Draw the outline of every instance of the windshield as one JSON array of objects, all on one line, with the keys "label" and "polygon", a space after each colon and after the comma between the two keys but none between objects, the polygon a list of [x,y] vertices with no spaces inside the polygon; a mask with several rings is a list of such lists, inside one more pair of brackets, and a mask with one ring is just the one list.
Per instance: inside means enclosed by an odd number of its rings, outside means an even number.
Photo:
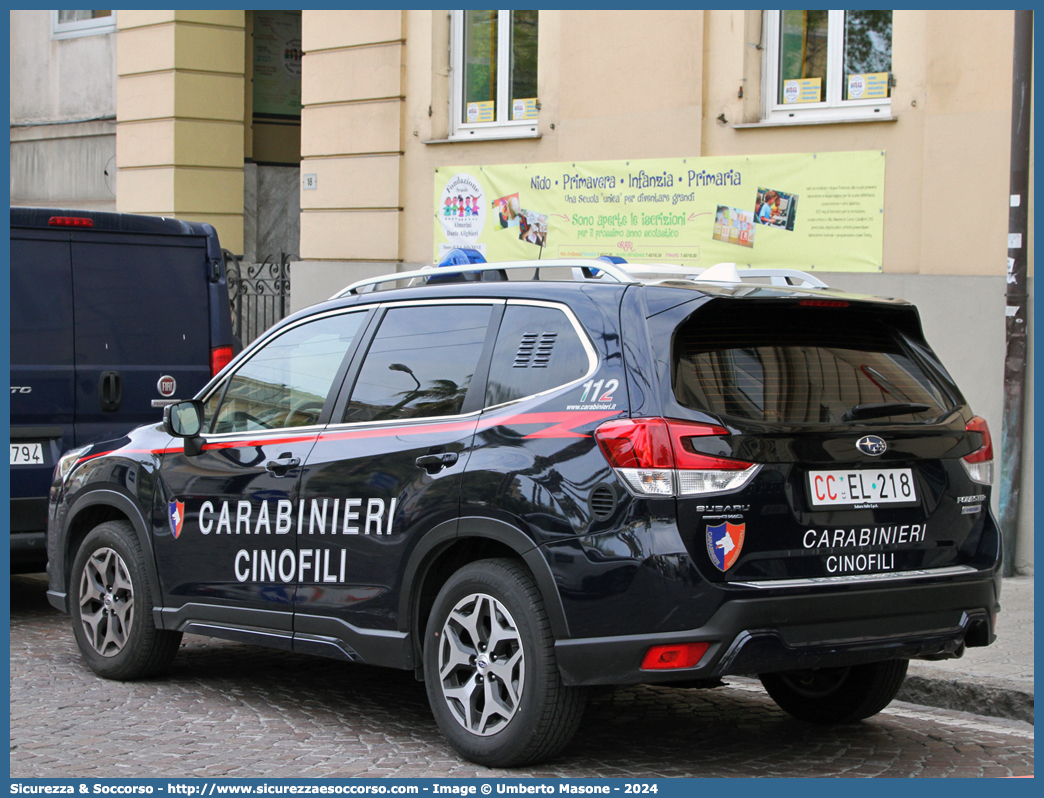
[{"label": "windshield", "polygon": [[772,423],[799,424],[880,424],[921,422],[936,419],[953,407],[950,399],[882,315],[851,308],[806,307],[795,304],[770,305],[753,303],[711,302],[683,322],[675,336],[673,359],[673,388],[677,402],[688,408],[733,418]]}]

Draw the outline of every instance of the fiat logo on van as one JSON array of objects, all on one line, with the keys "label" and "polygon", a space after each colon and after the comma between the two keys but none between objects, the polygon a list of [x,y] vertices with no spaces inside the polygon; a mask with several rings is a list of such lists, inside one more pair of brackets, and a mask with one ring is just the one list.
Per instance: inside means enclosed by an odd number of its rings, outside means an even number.
[{"label": "fiat logo on van", "polygon": [[867,435],[857,441],[856,447],[862,452],[868,455],[875,456],[882,455],[887,449],[887,443],[880,437],[873,435]]},{"label": "fiat logo on van", "polygon": [[157,389],[161,396],[168,398],[172,397],[176,391],[176,381],[174,377],[168,375],[164,375],[158,380]]}]

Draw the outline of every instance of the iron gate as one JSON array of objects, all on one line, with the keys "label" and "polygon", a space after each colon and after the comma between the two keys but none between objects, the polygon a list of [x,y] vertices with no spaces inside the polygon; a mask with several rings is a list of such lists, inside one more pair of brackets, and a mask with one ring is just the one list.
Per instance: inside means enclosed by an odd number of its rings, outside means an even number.
[{"label": "iron gate", "polygon": [[260,264],[244,264],[229,251],[223,249],[230,300],[232,304],[233,330],[245,347],[267,329],[288,314],[290,303],[290,261],[294,256],[288,253],[280,253],[279,262],[267,258]]}]

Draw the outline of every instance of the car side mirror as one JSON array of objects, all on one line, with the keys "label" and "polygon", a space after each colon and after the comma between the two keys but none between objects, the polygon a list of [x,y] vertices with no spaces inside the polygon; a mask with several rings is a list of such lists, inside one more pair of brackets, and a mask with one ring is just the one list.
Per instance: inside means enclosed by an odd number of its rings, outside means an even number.
[{"label": "car side mirror", "polygon": [[202,441],[201,436],[204,414],[202,402],[198,400],[190,400],[175,403],[164,408],[163,422],[165,431],[172,436],[184,439],[185,452],[186,456],[196,456],[202,452]]}]

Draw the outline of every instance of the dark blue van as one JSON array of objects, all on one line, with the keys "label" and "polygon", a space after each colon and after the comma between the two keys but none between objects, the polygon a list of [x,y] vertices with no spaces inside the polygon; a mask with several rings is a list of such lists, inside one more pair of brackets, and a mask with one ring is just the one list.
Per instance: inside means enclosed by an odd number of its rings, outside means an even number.
[{"label": "dark blue van", "polygon": [[11,366],[10,373],[11,571],[42,571],[46,560],[47,499],[55,465],[63,451],[120,435],[142,424],[161,420],[163,406],[179,399],[191,398],[231,359],[233,338],[227,286],[218,236],[210,224],[129,214],[12,207],[10,216]]}]

